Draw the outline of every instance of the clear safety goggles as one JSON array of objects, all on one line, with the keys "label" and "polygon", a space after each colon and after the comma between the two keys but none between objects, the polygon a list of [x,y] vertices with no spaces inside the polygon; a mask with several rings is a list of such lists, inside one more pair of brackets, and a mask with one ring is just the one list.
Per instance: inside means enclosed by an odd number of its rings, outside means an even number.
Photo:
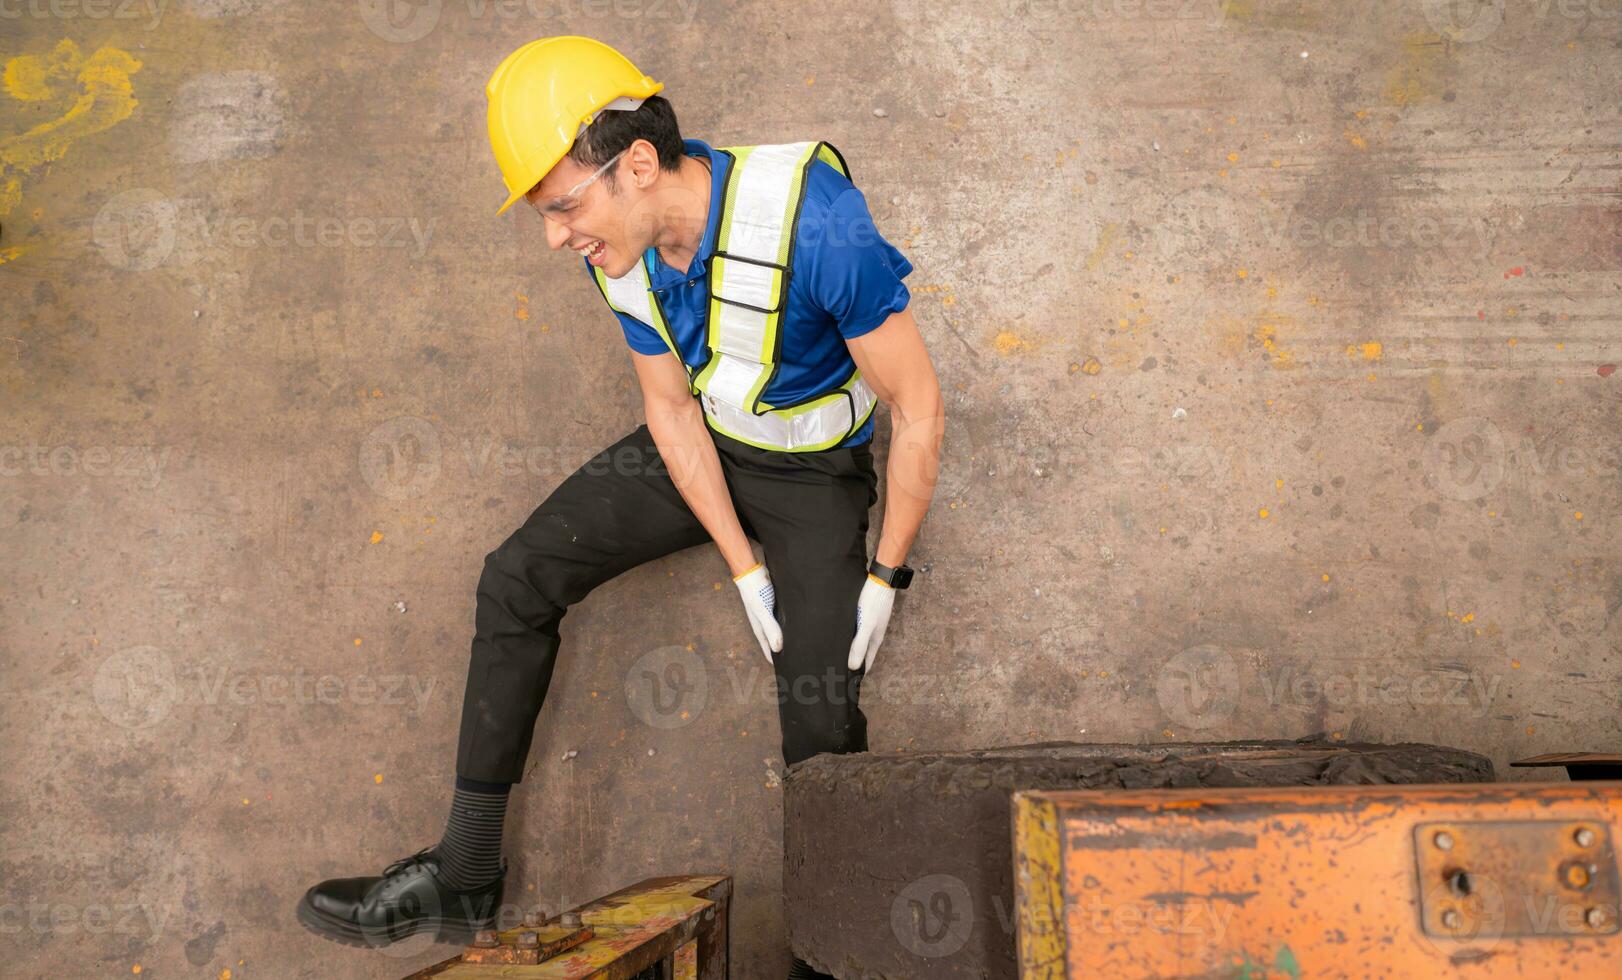
[{"label": "clear safety goggles", "polygon": [[601,178],[603,174],[616,164],[626,151],[622,150],[611,158],[591,175],[561,195],[555,196],[544,203],[533,206],[542,217],[548,217],[559,220],[581,205],[580,194],[589,186]]}]

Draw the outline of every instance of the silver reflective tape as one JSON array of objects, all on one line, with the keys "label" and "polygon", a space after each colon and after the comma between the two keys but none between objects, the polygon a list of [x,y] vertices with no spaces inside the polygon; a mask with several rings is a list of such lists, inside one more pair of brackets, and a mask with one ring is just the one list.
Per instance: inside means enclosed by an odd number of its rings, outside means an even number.
[{"label": "silver reflective tape", "polygon": [[652,296],[648,289],[649,284],[643,264],[638,260],[627,274],[619,278],[602,277],[610,303],[614,308],[654,328],[654,315],[652,309]]}]

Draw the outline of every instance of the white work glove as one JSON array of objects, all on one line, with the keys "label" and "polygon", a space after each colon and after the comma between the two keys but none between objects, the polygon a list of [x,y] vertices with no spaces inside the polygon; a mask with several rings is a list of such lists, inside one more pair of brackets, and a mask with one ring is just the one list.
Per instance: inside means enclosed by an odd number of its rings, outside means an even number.
[{"label": "white work glove", "polygon": [[774,663],[772,653],[781,651],[783,639],[781,628],[775,618],[775,591],[764,563],[758,563],[753,568],[733,578],[739,590],[753,631],[768,662]]},{"label": "white work glove", "polygon": [[892,587],[869,574],[858,599],[855,637],[849,650],[846,667],[852,671],[871,668],[878,649],[883,639],[892,613],[895,591]]}]

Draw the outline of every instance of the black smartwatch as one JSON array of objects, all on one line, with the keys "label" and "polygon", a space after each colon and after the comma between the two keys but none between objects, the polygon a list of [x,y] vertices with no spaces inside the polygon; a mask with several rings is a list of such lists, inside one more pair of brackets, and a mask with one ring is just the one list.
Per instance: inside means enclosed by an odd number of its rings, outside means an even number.
[{"label": "black smartwatch", "polygon": [[868,572],[874,577],[884,582],[893,589],[902,590],[908,588],[915,570],[904,564],[893,568],[885,565],[874,559],[871,563]]}]

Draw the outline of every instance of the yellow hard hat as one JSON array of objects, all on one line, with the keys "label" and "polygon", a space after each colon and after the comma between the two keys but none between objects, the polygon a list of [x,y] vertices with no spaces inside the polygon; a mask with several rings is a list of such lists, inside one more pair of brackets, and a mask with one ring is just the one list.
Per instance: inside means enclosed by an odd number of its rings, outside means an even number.
[{"label": "yellow hard hat", "polygon": [[558,36],[531,41],[505,57],[487,82],[488,124],[492,149],[510,195],[497,214],[503,213],[532,188],[567,154],[580,131],[604,109],[622,106],[632,109],[664,86],[642,73],[614,48],[593,39],[579,36]]}]

